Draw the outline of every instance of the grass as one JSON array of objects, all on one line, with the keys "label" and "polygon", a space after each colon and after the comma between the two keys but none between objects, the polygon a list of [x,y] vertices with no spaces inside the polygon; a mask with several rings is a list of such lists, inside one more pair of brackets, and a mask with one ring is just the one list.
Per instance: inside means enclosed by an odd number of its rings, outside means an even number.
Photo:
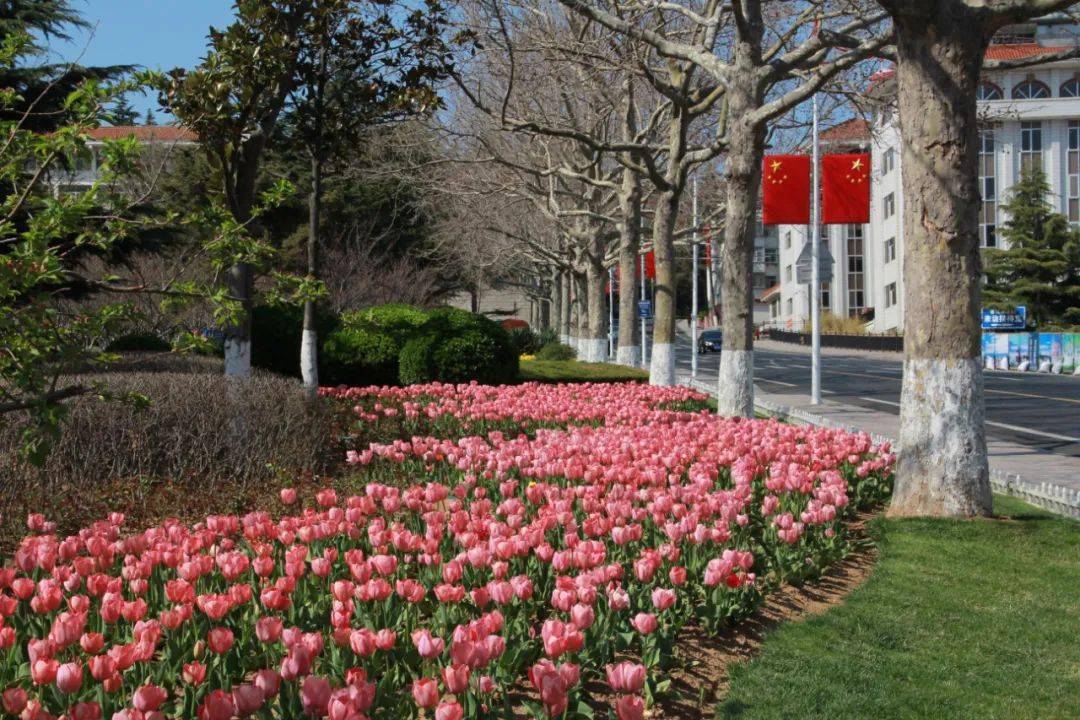
[{"label": "grass", "polygon": [[648,371],[612,363],[589,363],[572,360],[563,361],[541,360],[532,359],[520,361],[520,376],[522,380],[546,382],[603,382],[648,381]]},{"label": "grass", "polygon": [[1016,500],[998,496],[995,510],[1008,519],[965,521],[931,520],[881,520],[876,527],[881,539],[881,556],[872,576],[842,605],[805,622],[781,627],[768,637],[758,658],[732,668],[730,692],[717,709],[717,718],[1045,718],[1077,717],[1080,700],[1080,523],[1052,516]]}]

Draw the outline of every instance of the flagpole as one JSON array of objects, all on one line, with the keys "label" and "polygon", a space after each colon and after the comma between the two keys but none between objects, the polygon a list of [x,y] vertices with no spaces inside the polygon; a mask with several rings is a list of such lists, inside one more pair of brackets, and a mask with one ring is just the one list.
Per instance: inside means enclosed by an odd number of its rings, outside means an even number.
[{"label": "flagpole", "polygon": [[[647,318],[643,312],[641,315],[641,364],[642,368],[648,368],[647,347]],[[646,301],[646,270],[645,266],[646,262],[647,254],[644,254],[639,257],[640,265],[640,281],[641,285],[640,296],[642,301]]]},{"label": "flagpole", "polygon": [[821,398],[820,293],[820,204],[819,129],[818,106],[816,92],[812,99],[812,110],[813,114],[812,125],[813,138],[812,143],[812,179],[811,252],[811,287],[810,298],[812,347],[812,367],[811,404],[820,404]]},{"label": "flagpole", "polygon": [[692,342],[691,351],[691,376],[696,380],[698,368],[698,330],[697,326],[698,306],[698,262],[699,254],[697,225],[698,221],[698,184],[696,175],[693,179],[693,193],[692,197],[693,219],[692,254],[692,268],[691,337]]}]

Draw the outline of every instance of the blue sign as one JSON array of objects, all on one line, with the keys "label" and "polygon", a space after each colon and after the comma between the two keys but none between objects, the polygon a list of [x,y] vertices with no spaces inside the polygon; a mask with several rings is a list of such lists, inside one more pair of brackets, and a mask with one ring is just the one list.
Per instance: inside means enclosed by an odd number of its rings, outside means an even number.
[{"label": "blue sign", "polygon": [[648,300],[638,301],[637,307],[638,309],[638,317],[644,319],[653,317],[653,312],[652,301]]},{"label": "blue sign", "polygon": [[1018,306],[1013,311],[982,308],[981,319],[982,330],[1022,330],[1026,328],[1026,306]]}]

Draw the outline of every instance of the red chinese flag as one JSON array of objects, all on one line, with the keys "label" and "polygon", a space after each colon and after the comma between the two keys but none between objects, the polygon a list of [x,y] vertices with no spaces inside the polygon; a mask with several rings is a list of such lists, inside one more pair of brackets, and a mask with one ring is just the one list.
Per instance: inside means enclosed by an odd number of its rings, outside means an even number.
[{"label": "red chinese flag", "polygon": [[[655,279],[655,257],[653,251],[650,251],[645,254],[645,274],[648,279]],[[635,268],[635,274],[640,278],[641,266],[641,257],[640,255],[636,257]]]},{"label": "red chinese flag", "polygon": [[870,221],[870,154],[840,154],[822,156],[822,224],[862,224]]},{"label": "red chinese flag", "polygon": [[767,225],[790,224],[810,224],[810,184],[811,160],[809,156],[795,155],[772,155],[763,157],[762,198],[763,223]]}]

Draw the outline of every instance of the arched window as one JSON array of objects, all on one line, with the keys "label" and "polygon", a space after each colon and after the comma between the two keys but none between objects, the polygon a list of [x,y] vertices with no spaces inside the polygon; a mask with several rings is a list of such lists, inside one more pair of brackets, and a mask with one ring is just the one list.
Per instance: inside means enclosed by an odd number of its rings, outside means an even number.
[{"label": "arched window", "polygon": [[999,100],[1003,99],[1003,93],[1000,87],[999,87],[993,83],[984,81],[979,84],[977,90],[977,100]]},{"label": "arched window", "polygon": [[1074,98],[1080,97],[1080,79],[1072,78],[1061,85],[1059,93],[1061,97]]},{"label": "arched window", "polygon": [[1050,97],[1050,89],[1044,84],[1035,80],[1025,80],[1014,87],[1012,93],[1013,99],[1044,99]]}]

